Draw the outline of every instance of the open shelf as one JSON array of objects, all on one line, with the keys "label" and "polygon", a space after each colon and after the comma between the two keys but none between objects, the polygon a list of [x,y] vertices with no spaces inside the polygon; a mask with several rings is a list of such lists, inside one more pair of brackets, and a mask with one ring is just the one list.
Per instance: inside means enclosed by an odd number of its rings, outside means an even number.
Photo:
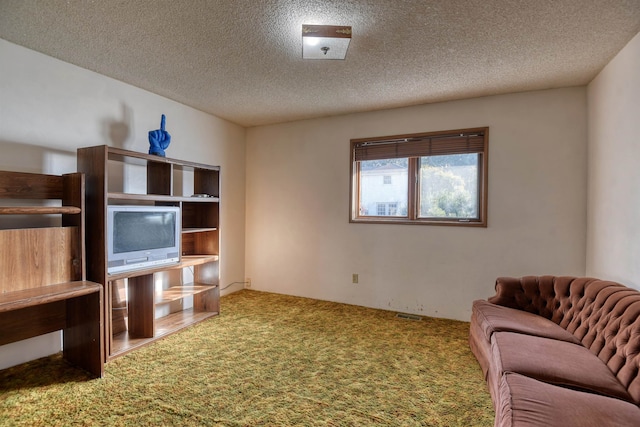
[{"label": "open shelf", "polygon": [[12,207],[0,207],[0,215],[32,215],[55,214],[77,214],[81,213],[81,209],[77,207],[71,206],[48,207],[38,206],[16,206]]},{"label": "open shelf", "polygon": [[40,305],[47,304],[95,293],[98,286],[96,283],[84,281],[74,281],[70,282],[65,282],[34,288],[24,289],[0,294],[0,313]]},{"label": "open shelf", "polygon": [[156,194],[141,194],[117,192],[109,192],[108,197],[110,201],[115,201],[119,200],[126,201],[130,201],[167,202],[176,203],[180,202],[213,203],[219,202],[219,197],[202,197],[180,196]]},{"label": "open shelf", "polygon": [[181,258],[181,262],[177,263],[158,266],[150,268],[134,269],[129,271],[111,274],[108,274],[108,280],[111,281],[140,276],[168,270],[172,270],[201,265],[211,262],[217,261],[220,257],[217,255],[183,255]]},{"label": "open shelf", "polygon": [[115,147],[106,147],[108,151],[108,156],[109,160],[115,160],[124,162],[137,161],[133,159],[138,159],[155,163],[164,163],[172,165],[178,168],[189,168],[218,171],[221,167],[188,161],[175,159],[167,157],[162,157],[145,153],[132,151]]},{"label": "open shelf", "polygon": [[218,229],[214,227],[202,227],[200,228],[184,228],[182,229],[182,233],[186,234],[187,233],[199,233],[204,232],[215,231]]},{"label": "open shelf", "polygon": [[143,338],[131,337],[128,331],[121,332],[113,335],[111,348],[112,352],[112,357],[119,356],[158,339],[179,331],[186,327],[203,321],[220,313],[216,312],[196,312],[192,308],[173,313],[155,320],[155,336],[151,338]]},{"label": "open shelf", "polygon": [[180,266],[176,266],[173,268],[180,268],[193,266],[200,265],[214,261],[218,261],[219,257],[218,255],[184,255],[180,258],[182,259]]},{"label": "open shelf", "polygon": [[157,305],[170,303],[177,300],[202,293],[216,288],[218,285],[211,285],[194,283],[196,284],[187,284],[180,286],[173,286],[162,291],[161,295],[156,295],[155,304]]}]

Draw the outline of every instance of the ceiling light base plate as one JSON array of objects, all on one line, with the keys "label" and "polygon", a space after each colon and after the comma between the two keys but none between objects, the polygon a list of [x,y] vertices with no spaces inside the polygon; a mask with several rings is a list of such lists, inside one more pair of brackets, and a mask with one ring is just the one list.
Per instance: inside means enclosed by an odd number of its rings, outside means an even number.
[{"label": "ceiling light base plate", "polygon": [[302,29],[303,45],[303,59],[338,60],[345,60],[351,37],[351,26],[309,25],[303,25]]}]

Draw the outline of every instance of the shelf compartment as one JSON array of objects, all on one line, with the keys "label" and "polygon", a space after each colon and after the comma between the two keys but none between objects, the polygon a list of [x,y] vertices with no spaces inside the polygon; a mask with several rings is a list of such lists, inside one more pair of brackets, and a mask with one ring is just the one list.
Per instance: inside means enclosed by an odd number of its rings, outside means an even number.
[{"label": "shelf compartment", "polygon": [[127,331],[122,332],[113,335],[111,349],[111,359],[115,358],[135,349],[150,343],[158,339],[179,331],[186,327],[203,321],[219,314],[217,311],[213,312],[205,312],[195,311],[191,308],[176,312],[155,320],[155,334],[153,338],[146,338],[130,337]]},{"label": "shelf compartment", "polygon": [[212,230],[210,231],[195,233],[190,233],[182,234],[182,244],[181,249],[183,258],[194,255],[209,254],[214,255],[219,253],[219,245],[217,236],[218,230]]},{"label": "shelf compartment", "polygon": [[183,255],[181,258],[181,262],[175,264],[163,265],[151,268],[139,269],[108,275],[108,280],[111,281],[140,276],[168,270],[181,269],[181,268],[205,264],[205,263],[218,261],[219,257],[218,255]]},{"label": "shelf compartment", "polygon": [[165,304],[202,293],[213,290],[218,286],[198,283],[193,283],[191,284],[187,284],[180,286],[173,286],[162,291],[160,295],[156,294],[155,303],[156,305]]},{"label": "shelf compartment", "polygon": [[216,203],[203,204],[198,201],[205,200],[210,200],[213,198],[187,198],[188,200],[184,201],[182,205],[182,225],[184,229],[195,228],[217,228],[219,224],[219,205]]}]

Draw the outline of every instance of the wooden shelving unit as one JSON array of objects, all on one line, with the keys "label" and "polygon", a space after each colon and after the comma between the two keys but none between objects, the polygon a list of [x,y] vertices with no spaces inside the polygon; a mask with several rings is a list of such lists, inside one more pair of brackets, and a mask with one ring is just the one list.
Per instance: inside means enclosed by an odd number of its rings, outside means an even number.
[{"label": "wooden shelving unit", "polygon": [[[86,174],[87,226],[90,237],[87,241],[87,278],[105,286],[105,358],[109,360],[193,324],[217,315],[219,311],[219,167],[139,153],[103,145],[78,149],[78,170]],[[106,241],[107,237],[107,206],[116,204],[175,206],[180,207],[182,224],[181,243],[181,259],[179,264],[112,274],[107,273]]]},{"label": "wooden shelving unit", "polygon": [[[0,171],[0,198],[4,204],[0,208],[0,216],[13,218],[18,227],[7,226],[7,222],[0,221],[0,273],[0,346],[62,329],[64,358],[100,378],[104,374],[102,286],[97,283],[86,281],[85,260],[85,199],[84,176],[80,173],[53,175]],[[4,202],[13,204],[18,198],[35,202],[35,206],[6,206]],[[52,224],[39,224],[42,217],[50,217]],[[60,203],[62,206],[45,206],[49,202]]]}]

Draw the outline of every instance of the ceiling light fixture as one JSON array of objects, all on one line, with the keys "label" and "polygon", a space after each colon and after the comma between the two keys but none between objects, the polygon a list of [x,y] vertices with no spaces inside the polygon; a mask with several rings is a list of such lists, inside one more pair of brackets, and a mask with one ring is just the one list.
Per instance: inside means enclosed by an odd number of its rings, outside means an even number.
[{"label": "ceiling light fixture", "polygon": [[350,26],[311,25],[302,25],[303,52],[303,59],[318,59],[333,60],[337,59],[341,60],[345,59],[347,51],[351,38],[352,31]]}]

